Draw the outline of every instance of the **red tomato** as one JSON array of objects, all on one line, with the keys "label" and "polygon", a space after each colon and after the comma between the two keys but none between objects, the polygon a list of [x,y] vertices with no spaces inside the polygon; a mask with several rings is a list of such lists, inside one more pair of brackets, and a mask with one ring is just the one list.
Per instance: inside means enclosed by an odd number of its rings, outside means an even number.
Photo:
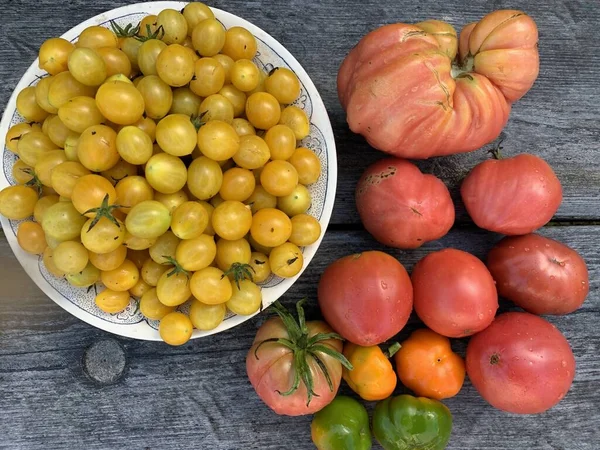
[{"label": "red tomato", "polygon": [[540,317],[525,312],[509,312],[498,316],[494,322],[486,329],[472,338],[467,346],[466,366],[468,375],[472,383],[486,401],[496,408],[509,412],[523,414],[534,414],[544,412],[558,403],[568,392],[575,375],[575,360],[568,342],[557,328]]},{"label": "red tomato", "polygon": [[379,242],[392,247],[407,249],[417,248],[426,242],[441,238],[449,231],[454,222],[455,215],[454,206],[448,190],[443,182],[434,176],[422,174],[417,166],[407,161],[395,158],[389,158],[380,161],[369,167],[362,176],[356,188],[356,201],[358,212],[365,227]]},{"label": "red tomato", "polygon": [[498,307],[498,298],[493,278],[483,263],[476,257],[466,252],[455,249],[445,249],[427,255],[416,264],[411,277],[414,290],[414,304],[417,315],[431,329],[444,336],[457,338],[471,335],[485,329],[493,320]]},{"label": "red tomato", "polygon": [[[300,301],[297,307],[300,316],[298,322],[276,301],[272,306],[280,317],[270,319],[261,326],[246,359],[247,374],[252,385],[261,399],[277,414],[293,416],[311,414],[320,410],[332,401],[336,395],[342,378],[342,359],[350,370],[352,367],[340,353],[342,349],[342,341],[323,334],[332,332],[331,328],[323,321],[314,321],[304,322],[304,315]],[[312,379],[313,390],[309,391],[305,382],[307,378]],[[279,343],[276,339],[284,339],[291,343],[292,347]],[[329,386],[324,370],[329,374],[332,386]],[[308,342],[310,338],[316,341],[312,344]],[[317,358],[321,362],[322,366],[317,362]],[[327,352],[321,352],[323,347]]]},{"label": "red tomato", "polygon": [[402,264],[392,256],[379,251],[370,251],[344,257],[331,264],[322,275],[318,288],[318,301],[325,320],[343,337],[353,343],[362,346],[371,346],[384,342],[398,333],[406,324],[412,310],[413,300],[413,291],[410,278]]},{"label": "red tomato", "polygon": [[521,11],[501,10],[490,13],[478,22],[465,27],[458,38],[455,30],[450,24],[439,21],[429,21],[410,25],[398,23],[384,26],[366,35],[349,53],[340,68],[337,81],[339,98],[347,114],[347,121],[352,131],[362,134],[373,147],[394,155],[406,158],[424,158],[474,150],[495,139],[507,122],[511,103],[519,99],[531,88],[539,72],[538,31],[534,20]]},{"label": "red tomato", "polygon": [[511,158],[485,161],[476,166],[464,180],[461,187],[461,196],[469,214],[477,226],[484,229],[508,235],[521,235],[533,232],[547,223],[557,211],[562,200],[562,187],[551,167],[539,157],[528,154],[522,154]]},{"label": "red tomato", "polygon": [[557,241],[535,234],[530,234],[524,236],[508,237],[501,240],[488,254],[487,265],[496,282],[498,293],[529,312],[536,314],[567,314],[581,307],[589,291],[589,281],[586,263],[576,251]]}]

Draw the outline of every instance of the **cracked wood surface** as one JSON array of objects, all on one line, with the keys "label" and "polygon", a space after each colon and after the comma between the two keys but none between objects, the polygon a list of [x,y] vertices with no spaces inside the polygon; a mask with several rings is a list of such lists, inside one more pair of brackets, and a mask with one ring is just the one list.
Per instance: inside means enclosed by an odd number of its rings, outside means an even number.
[{"label": "cracked wood surface", "polygon": [[[549,0],[542,2],[496,0],[492,1],[376,0],[313,1],[215,0],[210,5],[238,14],[270,33],[300,61],[314,81],[330,114],[338,149],[338,193],[330,230],[310,267],[282,300],[287,305],[309,296],[308,318],[318,317],[315,298],[318,278],[328,264],[346,254],[374,248],[386,250],[363,231],[354,204],[354,187],[365,166],[385,156],[368,147],[364,139],[349,132],[336,93],[335,76],[344,55],[365,34],[379,25],[401,21],[411,23],[433,18],[447,20],[458,29],[495,8],[521,8],[534,17],[540,30],[541,71],[533,89],[514,106],[506,130],[505,155],[529,152],[540,155],[552,165],[564,187],[564,201],[555,219],[564,226],[548,226],[541,232],[580,251],[590,269],[590,294],[582,309],[568,316],[549,319],[568,337],[576,357],[577,373],[572,389],[559,405],[543,415],[522,417],[503,413],[490,408],[467,382],[459,396],[446,402],[454,414],[454,429],[449,450],[597,450],[600,446],[600,391],[600,367],[597,356],[600,345],[599,241],[600,205],[600,43],[592,36],[600,24],[600,9],[595,1]],[[266,312],[236,329],[174,349],[162,344],[117,338],[81,322],[55,305],[30,281],[2,237],[0,244],[1,289],[0,303],[0,449],[186,449],[191,447],[213,449],[311,449],[309,418],[278,417],[260,402],[246,378],[244,358],[256,331],[267,316]],[[112,0],[64,0],[0,0],[4,19],[0,42],[1,105],[5,105],[19,78],[34,59],[40,44],[48,37],[57,36],[91,16],[132,2]],[[423,170],[441,176],[452,190],[457,208],[457,226],[444,238],[412,252],[388,250],[410,269],[427,251],[455,246],[483,257],[499,236],[473,229],[458,198],[456,186],[476,163],[488,157],[484,148],[476,152],[419,162]],[[118,343],[126,358],[122,378],[110,385],[95,384],[81,366],[87,348],[108,338]],[[418,324],[414,317],[398,339],[404,339]],[[457,340],[454,348],[464,353],[466,340]]]}]

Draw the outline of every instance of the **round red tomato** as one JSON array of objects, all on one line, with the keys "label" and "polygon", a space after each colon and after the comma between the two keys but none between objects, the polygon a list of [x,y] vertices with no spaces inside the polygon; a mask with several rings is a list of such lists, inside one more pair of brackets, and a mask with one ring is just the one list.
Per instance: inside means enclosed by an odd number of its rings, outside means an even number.
[{"label": "round red tomato", "polygon": [[445,249],[427,255],[416,264],[411,277],[414,290],[414,304],[417,315],[431,329],[444,336],[457,338],[471,335],[485,329],[493,320],[498,307],[498,298],[493,278],[483,263],[476,257],[466,252],[455,249]]},{"label": "round red tomato", "polygon": [[528,154],[522,154],[511,158],[485,161],[476,166],[464,180],[461,187],[461,195],[467,211],[477,226],[484,229],[507,235],[521,235],[533,232],[549,222],[558,209],[562,201],[562,187],[552,168],[541,158]]},{"label": "round red tomato", "polygon": [[508,237],[501,240],[488,254],[487,265],[496,282],[498,293],[529,312],[536,314],[566,314],[574,311],[582,305],[589,291],[589,281],[586,263],[576,251],[557,241],[535,234],[531,234],[523,236]]},{"label": "round red tomato", "polygon": [[[251,383],[260,398],[277,414],[293,416],[312,414],[322,409],[334,399],[340,385],[342,374],[342,362],[350,371],[352,367],[341,354],[342,348],[341,338],[331,338],[331,327],[321,321],[313,321],[305,322],[302,301],[296,306],[299,314],[298,321],[276,301],[272,307],[279,316],[268,320],[260,327],[246,359],[247,373]],[[308,388],[306,380],[312,380],[312,390]],[[286,340],[288,346],[277,339]],[[331,387],[328,382],[328,376],[331,382]]]},{"label": "round red tomato", "polygon": [[455,214],[453,202],[444,183],[433,175],[422,174],[418,167],[407,161],[395,158],[388,158],[371,165],[363,174],[356,188],[356,202],[358,211],[365,228],[380,242],[388,246],[406,249],[418,248],[426,242],[441,238],[449,231],[454,222]]},{"label": "round red tomato", "polygon": [[369,251],[344,257],[331,264],[322,275],[318,288],[318,300],[323,316],[336,332],[352,343],[363,346],[377,345],[396,335],[406,324],[412,310],[413,300],[413,291],[410,278],[402,264],[392,256],[380,251]]},{"label": "round red tomato", "polygon": [[544,412],[558,403],[568,392],[575,375],[575,360],[569,344],[566,339],[556,327],[540,317],[525,312],[509,312],[498,316],[494,322],[486,329],[472,338],[467,346],[466,365],[467,373],[472,383],[485,400],[495,407],[504,411],[523,414],[534,414]]}]

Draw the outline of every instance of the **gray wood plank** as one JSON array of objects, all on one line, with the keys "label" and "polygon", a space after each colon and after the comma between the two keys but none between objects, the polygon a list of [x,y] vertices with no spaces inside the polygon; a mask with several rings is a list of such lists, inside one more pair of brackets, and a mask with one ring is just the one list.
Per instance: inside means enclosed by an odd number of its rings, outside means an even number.
[{"label": "gray wood plank", "polygon": [[[339,169],[338,192],[332,223],[359,223],[354,204],[354,186],[366,165],[384,156],[349,131],[337,97],[335,79],[339,65],[347,52],[364,34],[382,24],[400,21],[415,22],[430,18],[447,20],[459,29],[466,23],[477,20],[491,10],[501,8],[521,8],[533,16],[540,29],[541,72],[538,81],[524,99],[515,104],[506,132],[506,155],[529,152],[543,156],[556,171],[564,187],[564,201],[555,218],[561,220],[600,220],[600,85],[597,70],[600,65],[600,42],[589,38],[589,30],[597,29],[600,22],[600,11],[594,1],[552,0],[534,3],[526,0],[464,1],[409,0],[399,4],[391,0],[300,1],[272,2],[264,0],[215,0],[211,5],[233,12],[251,21],[270,33],[292,52],[307,70],[320,92],[330,115],[338,147]],[[131,2],[112,0],[54,2],[50,0],[3,0],[4,27],[0,39],[0,75],[4,81],[0,88],[0,104],[4,105],[21,75],[33,60],[44,39],[61,34],[83,20],[99,13]],[[470,154],[434,159],[420,164],[424,170],[441,176],[451,188],[457,204],[459,223],[468,220],[457,194],[457,184],[473,166],[488,156],[481,150]]]},{"label": "gray wood plank", "polygon": [[[0,424],[0,449],[54,449],[187,448],[193,443],[200,448],[236,449],[247,448],[274,449],[312,449],[309,428],[311,417],[291,418],[277,416],[261,403],[246,378],[245,356],[257,329],[269,314],[264,313],[230,332],[191,342],[180,348],[171,348],[163,344],[116,338],[125,350],[127,361],[124,377],[116,384],[102,387],[91,382],[83,373],[81,361],[87,346],[111,336],[75,319],[55,305],[36,288],[17,263],[3,238],[0,242],[0,267],[5,268],[1,278],[6,281],[0,295]],[[496,411],[483,401],[468,382],[458,396],[446,402],[454,414],[454,433],[448,449],[516,450],[595,450],[599,446],[600,393],[597,389],[600,373],[597,357],[600,331],[597,325],[600,309],[600,253],[596,244],[600,235],[598,227],[550,227],[543,230],[543,234],[562,241],[581,252],[590,268],[590,295],[582,308],[570,316],[549,318],[568,337],[576,357],[577,373],[572,389],[558,406],[543,415],[522,417]],[[284,297],[283,303],[289,306],[306,295],[309,299],[308,318],[317,318],[316,288],[320,274],[329,263],[346,254],[373,248],[385,249],[360,231],[328,232],[317,256],[304,275]],[[483,257],[499,236],[460,227],[441,240],[416,251],[390,251],[410,270],[416,261],[432,250],[453,246]],[[397,338],[402,340],[419,325],[414,317]],[[456,340],[455,349],[464,354],[466,340]],[[349,389],[344,385],[342,392],[349,394]],[[503,303],[503,311],[512,307]]]}]

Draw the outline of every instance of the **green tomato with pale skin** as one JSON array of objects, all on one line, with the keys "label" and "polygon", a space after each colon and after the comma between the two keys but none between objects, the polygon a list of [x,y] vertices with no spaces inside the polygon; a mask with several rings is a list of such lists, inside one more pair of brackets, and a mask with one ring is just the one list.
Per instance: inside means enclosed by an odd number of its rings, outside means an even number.
[{"label": "green tomato with pale skin", "polygon": [[364,406],[352,397],[338,396],[327,406],[315,414],[311,426],[311,434],[313,442],[318,450],[371,450],[372,442],[368,414]]}]

